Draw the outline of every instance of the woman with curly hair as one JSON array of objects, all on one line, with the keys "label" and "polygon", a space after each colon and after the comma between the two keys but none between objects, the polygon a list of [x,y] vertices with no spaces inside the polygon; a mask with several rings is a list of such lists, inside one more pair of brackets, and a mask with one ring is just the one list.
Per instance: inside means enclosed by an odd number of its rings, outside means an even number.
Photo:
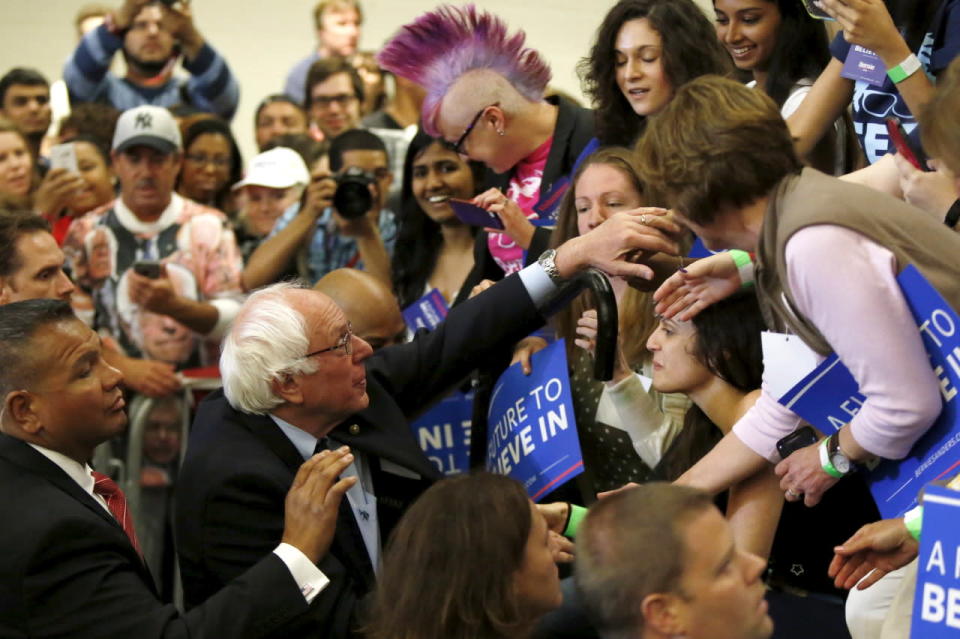
[{"label": "woman with curly hair", "polygon": [[672,99],[675,89],[696,77],[708,74],[726,75],[733,72],[729,56],[717,40],[713,27],[693,0],[621,0],[605,16],[589,54],[578,66],[586,92],[594,103],[597,137],[601,146],[612,145],[630,146],[640,137],[646,124],[647,117],[656,113]]}]

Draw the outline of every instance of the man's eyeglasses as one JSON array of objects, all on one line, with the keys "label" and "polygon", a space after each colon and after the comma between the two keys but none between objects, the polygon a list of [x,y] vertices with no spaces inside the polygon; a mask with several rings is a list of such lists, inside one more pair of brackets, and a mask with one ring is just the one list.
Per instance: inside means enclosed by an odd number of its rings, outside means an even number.
[{"label": "man's eyeglasses", "polygon": [[312,98],[311,105],[317,107],[327,109],[335,104],[343,108],[344,108],[358,99],[356,95],[343,93],[343,94],[324,96],[316,96]]},{"label": "man's eyeglasses", "polygon": [[463,147],[468,137],[477,124],[484,113],[489,108],[495,106],[499,106],[499,102],[487,106],[478,111],[458,140],[452,145],[450,147],[452,151],[458,154],[464,155]]},{"label": "man's eyeglasses", "polygon": [[327,352],[338,351],[341,356],[348,356],[352,354],[353,349],[352,345],[354,336],[352,328],[352,324],[348,322],[346,331],[336,343],[332,346],[309,353],[303,356],[303,360]]}]

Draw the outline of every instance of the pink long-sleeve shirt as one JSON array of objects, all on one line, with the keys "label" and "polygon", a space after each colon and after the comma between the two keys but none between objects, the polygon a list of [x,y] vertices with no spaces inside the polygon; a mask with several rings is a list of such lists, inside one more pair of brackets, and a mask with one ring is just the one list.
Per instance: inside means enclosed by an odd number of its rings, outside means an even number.
[{"label": "pink long-sleeve shirt", "polygon": [[[930,427],[942,409],[938,383],[923,345],[919,331],[896,281],[898,266],[892,252],[853,230],[835,225],[815,225],[798,230],[788,241],[785,248],[788,278],[796,309],[820,331],[856,380],[866,401],[848,425],[857,444],[881,458],[898,459],[907,455],[914,442]],[[796,414],[779,404],[764,382],[760,399],[733,428],[737,437],[758,454],[774,462],[779,460],[775,443],[798,426],[799,419]]]}]

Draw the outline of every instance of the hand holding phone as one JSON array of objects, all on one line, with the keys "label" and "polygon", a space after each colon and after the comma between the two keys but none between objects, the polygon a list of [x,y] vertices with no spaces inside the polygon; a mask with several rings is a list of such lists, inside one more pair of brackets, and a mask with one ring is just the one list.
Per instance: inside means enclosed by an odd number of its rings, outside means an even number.
[{"label": "hand holding phone", "polygon": [[811,426],[807,425],[800,428],[780,439],[777,443],[777,449],[782,459],[786,459],[791,454],[797,450],[804,448],[817,443],[819,438],[815,430]]},{"label": "hand holding phone", "polygon": [[74,143],[57,144],[51,148],[49,157],[50,161],[50,169],[62,168],[72,173],[79,174],[78,162]]},{"label": "hand holding phone", "polygon": [[814,4],[814,0],[801,0],[808,14],[813,18],[826,21],[835,21],[835,18],[829,15],[825,10],[818,7]]},{"label": "hand holding phone", "polygon": [[162,274],[162,268],[160,262],[149,260],[138,260],[133,265],[133,271],[140,275],[152,279],[159,279]]},{"label": "hand holding phone", "polygon": [[889,137],[893,143],[898,153],[918,170],[923,171],[927,171],[931,170],[926,163],[926,158],[922,151],[913,147],[901,122],[897,117],[887,117],[885,121]]}]

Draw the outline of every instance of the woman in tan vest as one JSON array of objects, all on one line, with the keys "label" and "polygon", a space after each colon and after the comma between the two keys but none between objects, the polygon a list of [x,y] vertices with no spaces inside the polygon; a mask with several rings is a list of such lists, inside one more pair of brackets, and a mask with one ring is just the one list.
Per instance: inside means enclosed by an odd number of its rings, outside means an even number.
[{"label": "woman in tan vest", "polygon": [[[941,412],[940,392],[915,323],[896,282],[896,274],[912,263],[955,308],[960,308],[960,269],[954,257],[960,252],[960,237],[944,231],[942,224],[901,201],[857,185],[848,184],[800,166],[788,131],[771,100],[728,80],[710,76],[688,84],[652,124],[638,148],[641,176],[676,214],[676,219],[699,235],[710,249],[733,248],[757,253],[757,294],[770,330],[795,333],[821,357],[835,351],[854,376],[867,399],[855,417],[826,443],[833,473],[821,463],[819,444],[800,449],[776,467],[787,499],[813,505],[849,466],[876,457],[902,459]],[[767,392],[709,455],[679,480],[717,492],[779,459],[775,442],[795,429],[799,419]],[[660,292],[660,311],[670,315],[694,299],[705,275],[737,274],[730,255],[715,256],[671,278]]]}]

